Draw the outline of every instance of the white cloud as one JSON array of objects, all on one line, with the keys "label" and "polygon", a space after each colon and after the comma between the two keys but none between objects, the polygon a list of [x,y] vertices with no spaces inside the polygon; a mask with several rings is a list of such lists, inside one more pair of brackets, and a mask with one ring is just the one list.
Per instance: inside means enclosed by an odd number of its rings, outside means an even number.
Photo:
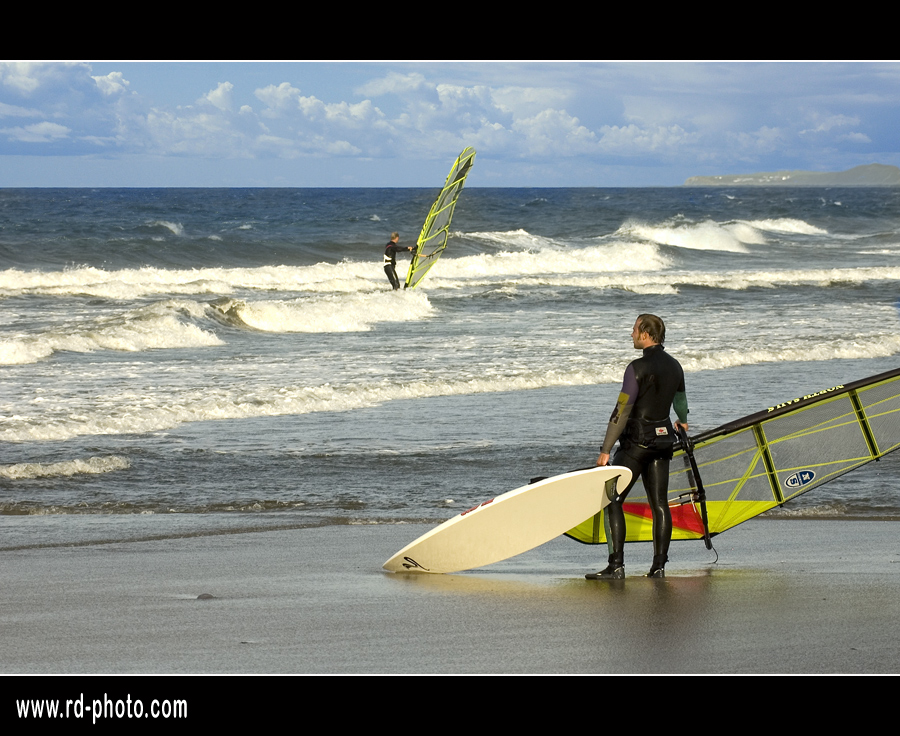
[{"label": "white cloud", "polygon": [[326,152],[333,155],[346,156],[362,154],[362,150],[347,141],[340,140],[336,141],[327,142],[323,147]]},{"label": "white cloud", "polygon": [[[533,163],[538,167],[565,166],[626,166],[621,159],[642,159],[641,166],[685,170],[704,160],[717,167],[749,162],[777,169],[776,160],[821,158],[843,152],[855,155],[875,138],[881,150],[894,151],[896,92],[884,76],[900,77],[899,65],[670,64],[558,63],[305,64],[273,67],[287,82],[259,82],[261,64],[245,75],[243,65],[201,64],[159,68],[167,83],[142,89],[154,65],[119,67],[103,63],[101,76],[89,64],[17,63],[0,63],[0,121],[10,126],[0,131],[0,154],[40,154],[39,144],[55,143],[53,151],[75,156],[94,152],[99,144],[127,153],[218,158],[393,157],[408,163],[444,158],[469,144],[494,157],[498,167]],[[550,164],[550,156],[570,159],[566,164]],[[363,82],[374,68],[378,78]]]},{"label": "white cloud", "polygon": [[255,149],[261,152],[273,153],[280,158],[298,158],[301,154],[297,151],[295,139],[287,138],[267,134],[263,134],[256,137],[254,144]]},{"label": "white cloud", "polygon": [[40,110],[32,108],[25,108],[7,104],[0,102],[0,117],[41,117],[42,115]]},{"label": "white cloud", "polygon": [[98,88],[105,96],[110,96],[126,92],[130,83],[126,80],[121,72],[112,72],[105,76],[92,76],[91,78],[95,81]]},{"label": "white cloud", "polygon": [[841,140],[856,143],[871,143],[872,141],[868,136],[862,133],[854,132],[844,134],[837,136],[837,140]]},{"label": "white cloud", "polygon": [[837,128],[852,126],[856,126],[860,124],[860,120],[858,116],[835,115],[830,115],[819,122],[815,127],[798,131],[801,135],[813,133],[827,132]]},{"label": "white cloud", "polygon": [[461,111],[467,111],[473,109],[486,110],[494,107],[490,86],[479,85],[468,87],[446,84],[439,84],[435,88],[443,112],[452,114]]},{"label": "white cloud", "polygon": [[595,134],[579,122],[578,118],[571,116],[563,110],[547,109],[532,117],[515,121],[512,126],[513,130],[523,136],[523,153],[535,155],[573,155],[590,152],[595,149],[597,140]]},{"label": "white cloud", "polygon": [[373,96],[393,95],[399,98],[400,109],[388,116],[368,98],[360,102],[326,102],[316,96],[303,96],[299,89],[286,82],[257,89],[254,94],[268,107],[260,113],[268,120],[280,119],[290,128],[271,131],[281,139],[289,139],[292,132],[303,149],[358,155],[434,156],[464,145],[477,145],[520,158],[531,156],[640,155],[661,151],[670,154],[698,137],[676,124],[605,126],[595,131],[561,107],[565,100],[573,99],[573,89],[506,85],[501,87],[479,84],[430,83],[420,72],[402,74],[393,72],[355,88],[357,93]]},{"label": "white cloud", "polygon": [[99,136],[92,136],[82,136],[80,140],[102,147],[113,146],[118,143],[118,139],[114,136],[101,137]]},{"label": "white cloud", "polygon": [[841,129],[859,126],[861,122],[859,116],[852,115],[834,114],[824,116],[817,114],[810,115],[815,124],[815,126],[798,131],[799,136],[804,136],[808,139],[816,139],[822,134],[834,134],[828,139],[834,142],[846,142],[855,144],[872,142],[870,137],[862,132],[852,131],[842,132]]},{"label": "white cloud", "polygon": [[43,122],[21,127],[0,129],[0,133],[6,134],[10,140],[32,143],[44,143],[67,138],[71,130],[67,127],[56,123],[48,122]]},{"label": "white cloud", "polygon": [[41,82],[40,75],[41,65],[27,62],[5,62],[0,65],[0,80],[6,87],[10,87],[23,94],[29,94],[38,88]]},{"label": "white cloud", "polygon": [[436,87],[433,83],[429,83],[421,73],[400,74],[395,72],[390,72],[385,77],[368,82],[354,90],[357,94],[368,97],[376,97],[389,94],[398,95],[403,95],[413,91],[432,90]]},{"label": "white cloud", "polygon": [[0,66],[0,81],[5,86],[23,95],[28,96],[48,85],[57,85],[64,86],[70,84],[73,80],[90,72],[90,65],[82,63],[67,63],[63,64],[39,62],[2,62]]},{"label": "white cloud", "polygon": [[207,101],[220,110],[225,111],[230,111],[232,104],[231,99],[234,86],[231,82],[223,82],[218,85],[216,89],[211,90],[201,99]]},{"label": "white cloud", "polygon": [[731,139],[736,142],[741,152],[756,155],[767,154],[777,151],[783,146],[786,135],[784,131],[776,127],[762,126],[757,131],[749,133],[741,132],[729,135]]},{"label": "white cloud", "polygon": [[346,125],[357,126],[363,124],[376,124],[385,118],[382,112],[367,99],[361,102],[353,104],[344,102],[326,105],[325,114],[329,122],[339,122]]},{"label": "white cloud", "polygon": [[[356,103],[341,102],[335,103],[327,103],[314,96],[303,96],[299,90],[287,82],[255,90],[255,96],[268,106],[261,114],[268,118],[291,116],[292,113],[299,113],[308,121],[355,126],[365,123],[377,123],[385,117],[369,99]],[[301,121],[298,115],[294,122]]]},{"label": "white cloud", "polygon": [[563,107],[572,97],[570,90],[539,87],[507,86],[491,90],[491,100],[498,110],[517,117],[531,117],[550,107]]},{"label": "white cloud", "polygon": [[[157,109],[152,109],[145,119],[145,127],[146,137],[144,145],[157,154],[193,155],[235,157],[247,157],[253,155],[244,132],[234,129],[228,116],[219,113],[187,107],[179,109],[175,112]],[[130,140],[135,141],[133,135]]]},{"label": "white cloud", "polygon": [[284,82],[276,86],[274,84],[255,90],[254,95],[268,107],[262,114],[269,117],[299,108],[300,90],[294,87],[290,83]]},{"label": "white cloud", "polygon": [[671,154],[685,145],[697,141],[698,135],[689,133],[679,125],[662,125],[642,127],[634,124],[624,126],[603,126],[599,129],[602,137],[599,149],[606,153],[621,155],[643,155],[654,152]]}]

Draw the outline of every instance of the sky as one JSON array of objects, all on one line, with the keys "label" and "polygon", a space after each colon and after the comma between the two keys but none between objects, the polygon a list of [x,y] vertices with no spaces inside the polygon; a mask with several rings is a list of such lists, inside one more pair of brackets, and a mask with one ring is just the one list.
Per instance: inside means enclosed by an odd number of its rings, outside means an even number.
[{"label": "sky", "polygon": [[499,187],[617,187],[682,185],[689,176],[738,174],[783,170],[840,171],[865,163],[900,164],[900,62],[331,62],[0,62],[0,187],[431,187],[440,185],[455,157],[468,145],[477,149],[477,162],[468,186]]}]

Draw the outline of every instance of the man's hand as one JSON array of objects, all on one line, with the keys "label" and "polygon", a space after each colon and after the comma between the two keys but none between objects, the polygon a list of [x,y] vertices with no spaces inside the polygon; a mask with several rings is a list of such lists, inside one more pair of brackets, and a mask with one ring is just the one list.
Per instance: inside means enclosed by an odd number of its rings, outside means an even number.
[{"label": "man's hand", "polygon": [[609,464],[610,455],[606,453],[601,453],[598,458],[596,464],[601,467],[605,466]]}]

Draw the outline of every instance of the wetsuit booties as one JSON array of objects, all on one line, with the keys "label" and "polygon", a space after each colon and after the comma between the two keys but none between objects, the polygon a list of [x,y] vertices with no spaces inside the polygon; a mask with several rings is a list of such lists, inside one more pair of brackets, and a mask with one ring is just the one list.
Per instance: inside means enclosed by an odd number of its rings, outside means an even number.
[{"label": "wetsuit booties", "polygon": [[616,579],[625,579],[625,573],[623,560],[617,555],[610,555],[608,566],[604,569],[595,573],[587,573],[584,578],[591,580]]},{"label": "wetsuit booties", "polygon": [[654,555],[652,564],[647,576],[653,578],[661,578],[665,577],[665,565],[668,559],[666,554],[661,554],[657,555]]}]

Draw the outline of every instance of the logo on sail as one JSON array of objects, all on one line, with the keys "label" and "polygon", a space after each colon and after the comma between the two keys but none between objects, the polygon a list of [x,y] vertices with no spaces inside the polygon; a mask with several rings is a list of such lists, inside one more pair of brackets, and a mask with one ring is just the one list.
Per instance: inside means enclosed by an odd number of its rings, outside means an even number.
[{"label": "logo on sail", "polygon": [[816,472],[810,469],[805,469],[796,472],[789,476],[785,481],[785,486],[790,489],[797,489],[809,484],[816,478]]}]

